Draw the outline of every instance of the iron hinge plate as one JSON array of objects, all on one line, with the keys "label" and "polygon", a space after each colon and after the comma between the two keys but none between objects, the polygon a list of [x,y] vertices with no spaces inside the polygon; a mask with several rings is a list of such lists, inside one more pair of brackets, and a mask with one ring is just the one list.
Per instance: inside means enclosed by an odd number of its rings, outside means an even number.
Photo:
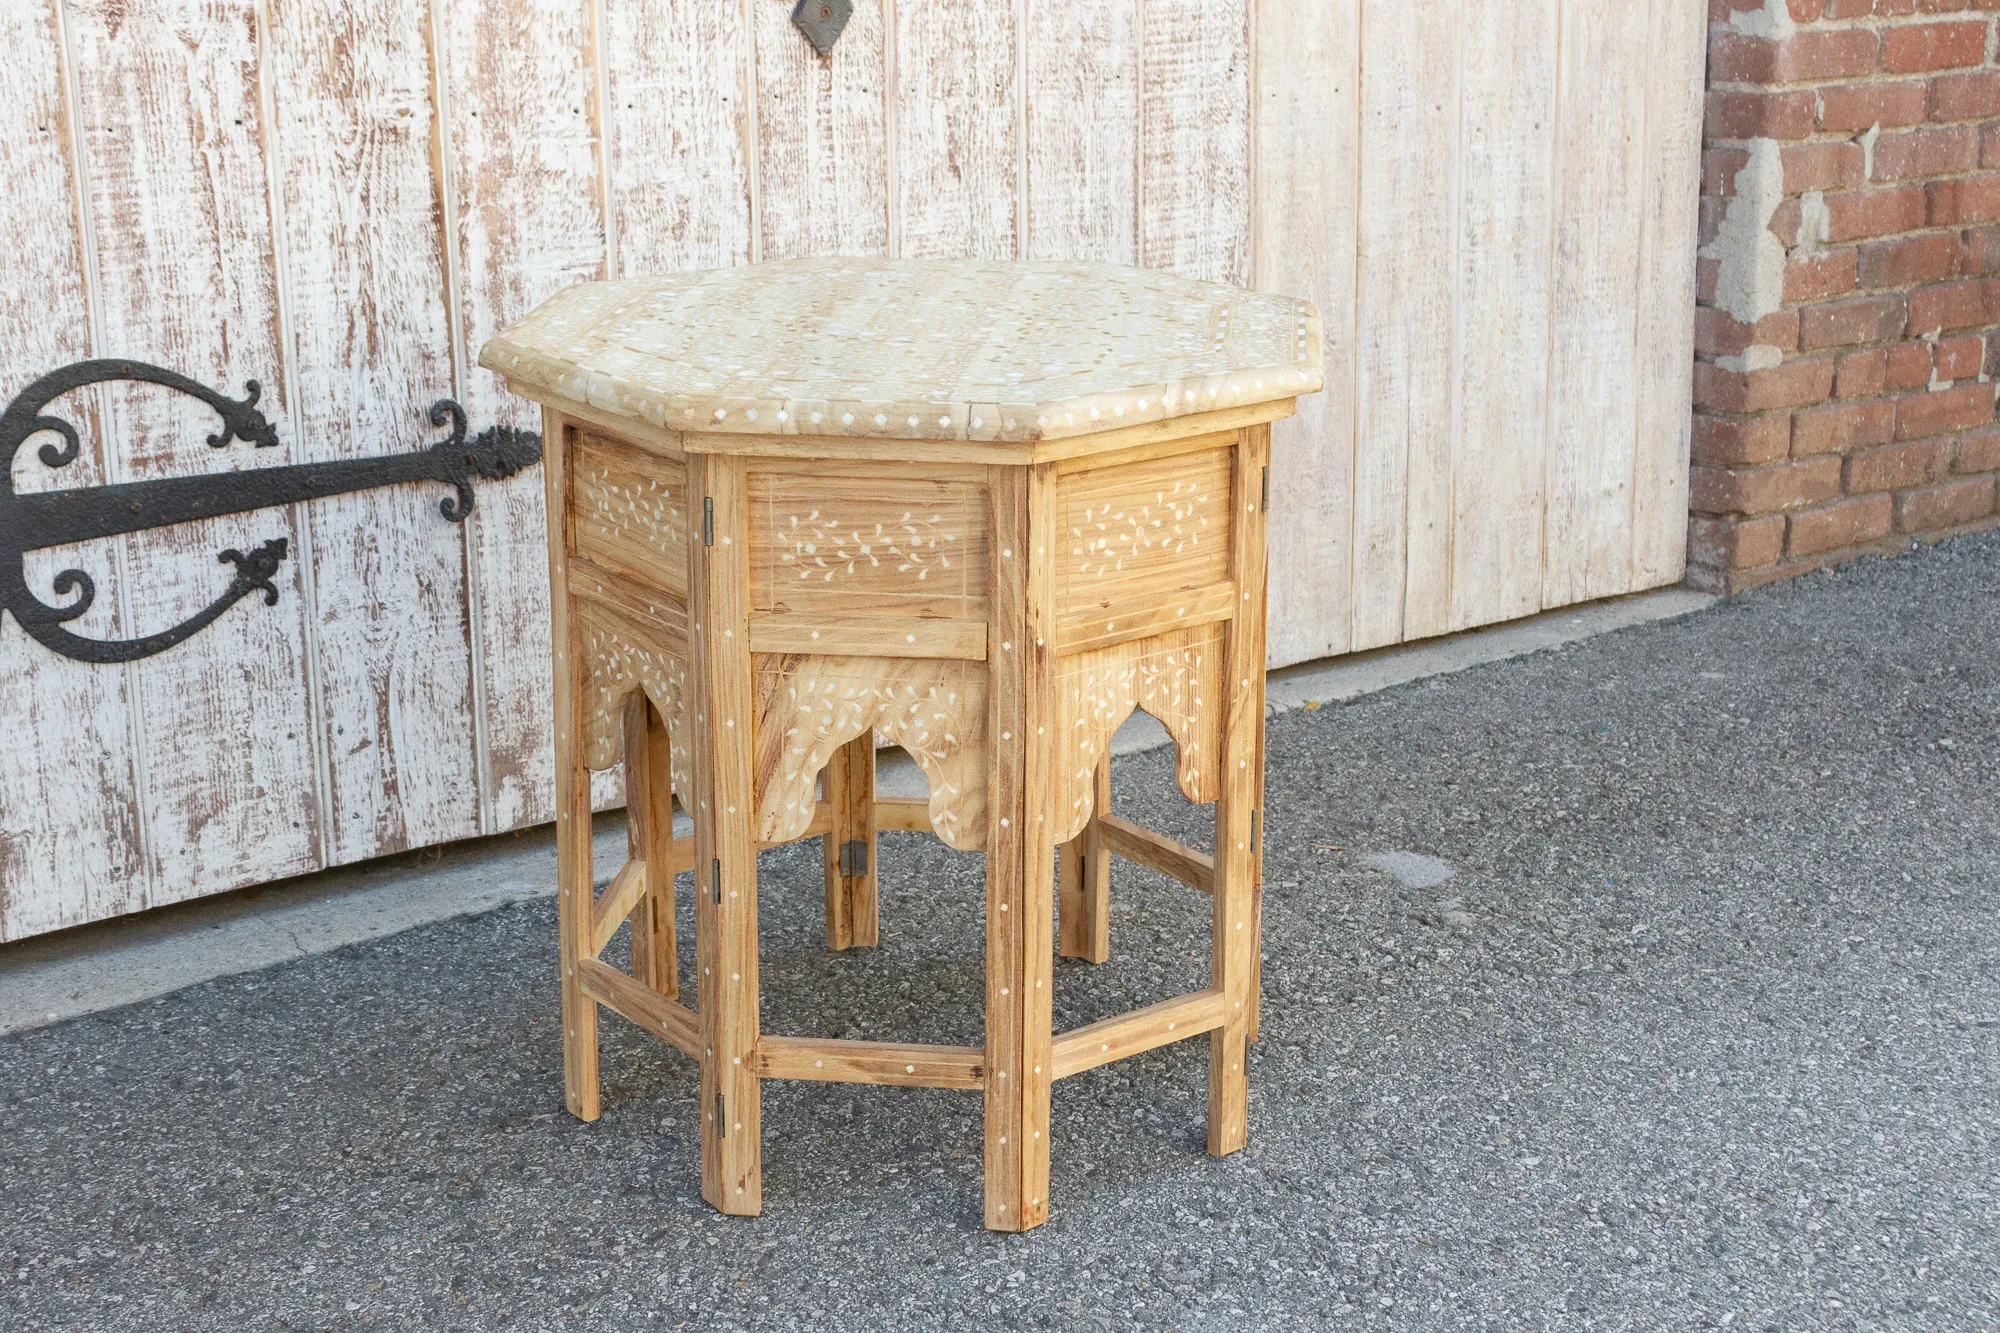
[{"label": "iron hinge plate", "polygon": [[868,873],[869,858],[867,841],[851,840],[840,844],[838,856],[838,868],[841,875],[848,877],[865,877]]},{"label": "iron hinge plate", "polygon": [[798,0],[791,16],[791,21],[811,43],[822,58],[828,56],[841,35],[853,12],[852,0]]}]

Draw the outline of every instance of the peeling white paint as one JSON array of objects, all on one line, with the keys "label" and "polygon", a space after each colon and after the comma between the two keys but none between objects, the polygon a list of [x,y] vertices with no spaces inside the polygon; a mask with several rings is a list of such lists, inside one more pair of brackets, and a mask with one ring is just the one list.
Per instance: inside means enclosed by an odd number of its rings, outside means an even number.
[{"label": "peeling white paint", "polygon": [[1752,344],[1741,355],[1718,357],[1716,363],[1721,369],[1738,373],[1774,368],[1783,363],[1784,350],[1774,345]]},{"label": "peeling white paint", "polygon": [[1720,263],[1715,305],[1740,323],[1751,324],[1781,309],[1786,261],[1786,248],[1769,227],[1784,197],[1782,160],[1778,141],[1767,137],[1747,141],[1748,162],[1736,175],[1736,194],[1728,200],[1715,238],[1700,254]]},{"label": "peeling white paint", "polygon": [[1729,25],[1733,30],[1745,35],[1773,39],[1782,39],[1796,32],[1797,24],[1789,13],[1788,0],[1765,0],[1762,9],[1738,11],[1729,15]]}]

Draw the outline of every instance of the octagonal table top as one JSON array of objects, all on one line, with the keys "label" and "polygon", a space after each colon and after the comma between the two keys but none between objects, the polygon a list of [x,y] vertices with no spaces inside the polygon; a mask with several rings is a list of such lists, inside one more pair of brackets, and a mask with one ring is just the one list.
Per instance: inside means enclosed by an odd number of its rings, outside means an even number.
[{"label": "octagonal table top", "polygon": [[1107,264],[810,258],[659,277],[582,283],[558,293],[482,348],[480,363],[536,397],[563,399],[671,431],[924,440],[1035,442],[1296,398],[1322,387],[1322,334],[1319,313],[1307,302],[1141,269]]}]

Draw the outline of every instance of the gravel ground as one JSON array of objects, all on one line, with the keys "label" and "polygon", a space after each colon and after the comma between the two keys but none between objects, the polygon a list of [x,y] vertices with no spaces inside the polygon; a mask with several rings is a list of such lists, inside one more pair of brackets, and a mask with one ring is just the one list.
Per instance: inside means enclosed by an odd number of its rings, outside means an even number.
[{"label": "gravel ground", "polygon": [[[1690,617],[1274,720],[1271,730],[1265,1034],[1252,1059],[1252,1147],[1226,1162],[1202,1153],[1205,1047],[1187,1043],[1073,1078],[1056,1088],[1052,1221],[1021,1238],[979,1229],[979,1102],[973,1094],[774,1083],[765,1091],[765,1216],[727,1221],[699,1203],[692,1064],[614,1017],[606,1019],[604,1118],[586,1127],[562,1113],[550,900],[450,922],[0,1041],[0,1327],[42,1329],[1147,1329],[1512,1328],[1993,1329],[2000,1323],[2000,880],[1991,861],[2000,810],[2000,538],[1988,536],[1769,589]],[[884,947],[837,956],[820,950],[816,851],[766,854],[762,941],[769,1031],[964,1042],[979,1040],[978,862],[911,835],[884,835]],[[1206,901],[1133,866],[1117,869],[1112,963],[1058,966],[1058,1025],[1078,1024],[1202,984]],[[1166,752],[1119,762],[1120,811],[1204,842],[1200,811],[1173,794]]]}]

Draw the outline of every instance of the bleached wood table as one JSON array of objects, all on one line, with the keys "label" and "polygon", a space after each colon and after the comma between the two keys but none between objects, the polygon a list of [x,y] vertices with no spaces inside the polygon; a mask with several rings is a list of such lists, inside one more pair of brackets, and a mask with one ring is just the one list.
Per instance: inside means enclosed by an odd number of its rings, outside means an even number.
[{"label": "bleached wood table", "polygon": [[[985,1098],[985,1224],[1020,1231],[1046,1219],[1052,1080],[1203,1033],[1210,1046],[1209,1151],[1224,1156],[1245,1144],[1247,1043],[1255,1024],[1269,425],[1322,383],[1320,320],[1306,303],[1133,269],[1091,265],[816,259],[569,288],[483,348],[480,362],[544,407],[554,635],[562,986],[566,1104],[586,1121],[600,1114],[596,1018],[601,1004],[665,1038],[700,1062],[703,1197],[726,1214],[760,1211],[759,1081],[792,1078],[980,1090]],[[814,835],[825,839],[826,932],[832,948],[876,942],[875,830],[920,829],[987,857],[985,1045],[964,1047],[771,1036],[758,1025],[757,849]],[[1108,852],[1152,865],[1213,897],[1212,985],[1064,1034],[1051,1031],[1052,956],[1108,957]],[[1116,818],[1109,812],[1108,740],[1136,707],[1172,733],[1183,794],[1216,807],[1213,857]],[[626,762],[632,856],[601,893],[592,892],[590,771]],[[928,801],[877,800],[873,788],[875,731],[904,746],[930,779]],[[698,1005],[678,1001],[672,874],[694,869]],[[597,957],[629,917],[634,970],[628,975]],[[693,839],[672,838],[673,797],[693,816]]]}]

